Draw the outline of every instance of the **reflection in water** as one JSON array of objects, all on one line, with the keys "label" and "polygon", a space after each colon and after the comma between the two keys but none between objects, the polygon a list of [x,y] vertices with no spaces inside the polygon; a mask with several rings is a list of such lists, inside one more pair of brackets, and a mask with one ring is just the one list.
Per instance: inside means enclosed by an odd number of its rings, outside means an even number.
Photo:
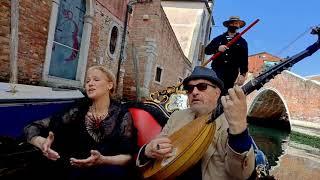
[{"label": "reflection in water", "polygon": [[249,127],[249,131],[260,150],[262,150],[265,154],[266,155],[269,162],[270,167],[277,165],[277,161],[278,161],[280,156],[283,154],[287,144],[289,136],[289,134],[287,131],[271,128],[265,128],[263,127],[250,124]]}]

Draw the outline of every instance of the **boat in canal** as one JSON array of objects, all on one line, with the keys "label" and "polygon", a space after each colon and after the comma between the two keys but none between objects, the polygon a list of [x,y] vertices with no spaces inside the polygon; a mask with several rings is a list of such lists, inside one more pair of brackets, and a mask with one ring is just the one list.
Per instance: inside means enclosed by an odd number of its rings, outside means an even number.
[{"label": "boat in canal", "polygon": [[50,116],[60,111],[62,111],[70,107],[75,101],[79,100],[84,97],[84,96],[80,90],[58,89],[47,87],[36,86],[19,84],[3,83],[0,82],[0,115],[1,113],[0,122],[0,137],[5,137],[18,138],[22,136],[24,126],[34,121],[42,119]]}]

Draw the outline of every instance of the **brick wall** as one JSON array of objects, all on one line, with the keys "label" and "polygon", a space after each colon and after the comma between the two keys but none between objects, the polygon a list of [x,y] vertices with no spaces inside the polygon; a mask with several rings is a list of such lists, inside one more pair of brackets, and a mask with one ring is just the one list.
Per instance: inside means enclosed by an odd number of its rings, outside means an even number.
[{"label": "brick wall", "polygon": [[[19,1],[19,27],[18,34],[19,38],[18,45],[18,82],[26,84],[38,84],[41,79],[43,64],[45,57],[45,50],[47,39],[49,18],[51,10],[51,1],[42,0],[40,1],[25,0],[23,1]],[[10,0],[5,0],[0,3],[1,8],[0,17],[0,43],[1,47],[0,52],[0,81],[9,81],[10,77],[9,78],[10,71],[9,66],[10,62],[9,57],[10,46],[9,48],[10,34]]]},{"label": "brick wall", "polygon": [[[124,22],[119,19],[113,14],[109,11],[111,10],[105,8],[108,7],[104,1],[97,1],[95,5],[95,12],[93,25],[90,44],[88,59],[88,66],[96,64],[104,64],[116,74],[117,72],[117,67],[119,59],[122,36],[124,28],[123,29]],[[117,44],[115,51],[114,56],[110,56],[108,53],[110,39],[109,35],[111,30],[113,26],[117,26],[119,31]],[[122,14],[121,19],[126,15]],[[126,9],[126,6],[123,8]],[[116,11],[112,7],[113,10]]]},{"label": "brick wall", "polygon": [[256,77],[262,70],[264,63],[264,61],[279,61],[280,59],[281,58],[277,57],[265,52],[261,52],[263,53],[253,54],[255,55],[250,55],[248,59],[248,72],[253,74],[254,77]]},{"label": "brick wall", "polygon": [[153,83],[150,90],[154,91],[178,84],[178,77],[184,78],[185,74],[185,69],[189,69],[191,72],[191,68],[189,62],[185,56],[180,46],[165,14],[161,7],[161,26],[159,29],[159,57],[157,60],[157,65],[164,67],[163,78],[164,82],[160,85]]},{"label": "brick wall", "polygon": [[124,15],[126,11],[126,7],[129,1],[130,0],[98,0],[94,0],[96,1],[96,5],[103,7],[103,9],[106,9],[118,19],[121,19],[119,20],[123,21],[125,20],[125,16]]},{"label": "brick wall", "polygon": [[[273,88],[277,90],[281,94],[285,100],[288,107],[291,119],[297,120],[301,120],[315,122],[320,122],[320,83],[312,80],[307,80],[288,71],[284,71],[282,74],[278,75],[272,80],[263,87],[269,88]],[[251,104],[252,100],[256,96],[257,92],[252,92],[248,97],[248,104]]]},{"label": "brick wall", "polygon": [[[48,28],[51,14],[52,0],[39,0],[35,1],[31,0],[19,1],[19,31],[18,54],[18,82],[24,84],[39,84],[42,79],[42,74],[43,70],[48,33]],[[101,63],[108,66],[115,73],[117,73],[117,64],[119,57],[121,41],[123,29],[123,21],[126,9],[126,1],[112,0],[110,4],[105,1],[99,0],[101,1],[95,1],[95,16],[93,22],[88,59],[88,66]],[[0,14],[0,81],[9,81],[10,67],[9,53],[10,49],[9,43],[10,39],[10,0],[2,0],[0,4],[1,9]],[[111,26],[116,24],[119,28],[119,40],[115,51],[115,55],[112,59],[106,52],[109,44],[109,34]]]},{"label": "brick wall", "polygon": [[38,1],[27,0],[20,1],[19,22],[19,34],[18,57],[18,82],[26,84],[38,84],[42,77],[43,67],[45,56],[46,47],[48,32],[48,27],[51,10],[52,1],[43,0]]},{"label": "brick wall", "polygon": [[0,1],[0,10],[1,8],[0,15],[0,81],[7,81],[9,80],[10,70],[10,59],[9,61],[10,47],[9,43],[10,41],[10,1]]},{"label": "brick wall", "polygon": [[[150,93],[151,92],[165,89],[166,87],[176,85],[179,77],[184,78],[186,71],[191,71],[191,66],[190,64],[184,55],[160,3],[160,0],[154,0],[151,2],[138,4],[134,5],[134,11],[130,23],[130,29],[127,59],[125,63],[125,70],[126,68],[124,83],[125,84],[124,91],[124,97],[130,99],[136,99],[136,85],[135,78],[137,72],[141,88],[146,77],[147,78],[151,78],[145,76],[146,69],[145,68],[146,63],[150,63],[147,56],[156,56],[152,64],[151,80],[148,88]],[[162,76],[162,80],[160,84],[154,81],[156,66],[163,68]],[[135,72],[133,64],[134,57],[133,56],[133,48],[135,48],[137,60],[139,61],[138,66],[139,71]]]},{"label": "brick wall", "polygon": [[[150,92],[174,85],[177,83],[179,77],[183,78],[187,74],[185,69],[191,72],[191,67],[183,53],[164,13],[161,7],[160,0],[147,1],[134,5],[134,12],[130,17],[127,40],[127,45],[124,50],[125,54],[125,74],[127,78],[124,84],[124,89],[127,94],[135,94],[135,84],[134,80],[135,74],[133,70],[132,51],[132,43],[137,49],[140,61],[139,66],[140,72],[144,72],[144,67],[146,60],[149,55],[146,47],[148,39],[153,41],[155,45],[154,51],[155,57],[155,61],[152,68],[151,80],[149,86]],[[43,66],[44,64],[49,22],[51,13],[52,1],[41,0],[41,1],[24,0],[20,1],[19,18],[18,73],[18,79],[19,83],[28,84],[38,84],[42,79]],[[110,68],[116,75],[122,41],[123,27],[127,2],[114,0],[110,4],[100,0],[95,2],[95,16],[93,22],[88,59],[88,66],[96,64],[103,64]],[[0,73],[1,81],[9,81],[9,49],[10,27],[10,0],[1,1],[0,42],[2,46],[0,57]],[[119,28],[119,37],[114,58],[108,55],[107,50],[109,47],[109,33],[114,24]],[[156,65],[160,66],[164,69],[161,84],[157,84],[153,80]],[[144,73],[140,73],[140,84],[144,81]],[[144,15],[149,16],[148,20],[143,20]]]}]

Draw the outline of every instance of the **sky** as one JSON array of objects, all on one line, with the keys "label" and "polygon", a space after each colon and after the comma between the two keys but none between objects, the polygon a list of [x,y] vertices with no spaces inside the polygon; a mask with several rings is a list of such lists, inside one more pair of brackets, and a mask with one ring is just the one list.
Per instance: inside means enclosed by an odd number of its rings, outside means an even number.
[{"label": "sky", "polygon": [[[215,0],[215,4],[213,8],[213,17],[215,24],[213,28],[211,38],[215,37],[226,31],[226,28],[221,23],[234,15],[238,16],[248,24],[239,31],[239,33],[257,19],[259,19],[258,23],[246,32],[243,36],[248,42],[249,54],[250,55],[262,52],[266,52],[281,58],[294,55],[302,51],[317,40],[317,36],[310,34],[311,30],[311,27],[320,25],[320,0],[307,0],[303,1],[293,0],[267,0],[263,1],[259,0]],[[320,75],[320,49],[312,55],[297,63],[292,67],[291,71],[301,76]]]}]

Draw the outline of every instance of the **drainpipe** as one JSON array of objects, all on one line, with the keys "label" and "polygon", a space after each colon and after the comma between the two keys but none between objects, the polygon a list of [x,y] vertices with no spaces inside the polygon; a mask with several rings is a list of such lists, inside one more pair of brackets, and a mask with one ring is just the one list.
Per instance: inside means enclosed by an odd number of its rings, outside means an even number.
[{"label": "drainpipe", "polygon": [[132,12],[132,7],[136,2],[137,4],[138,0],[130,0],[127,5],[126,14],[125,16],[124,29],[122,37],[121,47],[120,52],[119,61],[117,71],[116,81],[117,93],[118,91],[118,87],[120,76],[120,70],[122,62],[123,62],[124,52],[127,31],[128,21],[129,14],[133,13]]},{"label": "drainpipe", "polygon": [[[209,39],[210,35],[209,33],[212,33],[210,32],[210,28],[211,26],[209,25],[215,26],[213,25],[215,25],[214,20],[212,16],[212,10],[211,10],[209,5],[208,0],[204,0],[203,2],[205,3],[207,9],[210,16],[208,20],[206,30],[206,34],[205,45],[206,45]],[[212,0],[212,9],[214,6],[214,0]]]},{"label": "drainpipe", "polygon": [[[208,0],[201,0],[201,2],[204,2],[206,6],[206,7],[210,15],[212,15],[212,12],[209,5]],[[212,1],[213,1],[213,0]],[[213,3],[213,2],[212,2]]]},{"label": "drainpipe", "polygon": [[10,83],[18,83],[18,77],[17,79],[18,71],[17,63],[18,53],[18,37],[19,11],[19,0],[11,0],[11,27],[10,46]]}]

